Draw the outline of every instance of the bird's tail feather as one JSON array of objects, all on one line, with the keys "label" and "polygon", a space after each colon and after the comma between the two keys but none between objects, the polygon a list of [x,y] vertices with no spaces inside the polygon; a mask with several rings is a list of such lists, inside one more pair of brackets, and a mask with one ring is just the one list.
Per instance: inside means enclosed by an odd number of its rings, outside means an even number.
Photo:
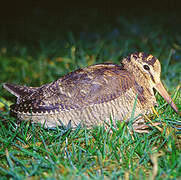
[{"label": "bird's tail feather", "polygon": [[5,83],[3,84],[3,88],[4,88],[12,94],[19,98],[21,95],[22,97],[30,94],[36,90],[38,88],[34,87],[29,87],[18,85],[13,84],[9,83]]}]

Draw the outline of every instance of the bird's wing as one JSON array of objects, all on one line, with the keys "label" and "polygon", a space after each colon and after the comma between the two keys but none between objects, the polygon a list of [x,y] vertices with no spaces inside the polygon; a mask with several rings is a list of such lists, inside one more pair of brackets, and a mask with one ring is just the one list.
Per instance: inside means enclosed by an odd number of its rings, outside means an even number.
[{"label": "bird's wing", "polygon": [[74,109],[81,109],[85,107],[89,106],[93,104],[98,104],[110,101],[117,98],[123,94],[134,85],[134,81],[133,76],[121,67],[115,64],[98,64],[100,65],[95,65],[82,69],[77,70],[68,74],[54,82],[47,85],[41,87],[35,92],[30,95],[23,98],[21,103],[12,107],[16,111],[24,112],[31,111],[35,113],[37,112],[42,113],[40,112],[60,111],[64,111]]}]

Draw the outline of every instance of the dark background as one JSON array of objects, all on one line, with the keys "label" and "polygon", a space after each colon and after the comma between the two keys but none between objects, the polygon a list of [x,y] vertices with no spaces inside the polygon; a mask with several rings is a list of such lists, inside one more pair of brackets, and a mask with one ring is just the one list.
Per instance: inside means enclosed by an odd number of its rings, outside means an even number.
[{"label": "dark background", "polygon": [[168,26],[172,26],[176,31],[180,30],[180,22],[181,17],[179,0],[167,0],[139,1],[118,1],[113,1],[109,0],[101,1],[66,1],[51,0],[47,1],[43,0],[35,1],[20,1],[9,1],[1,2],[0,9],[0,36],[1,40],[10,41],[10,42],[14,41],[26,42],[35,41],[42,38],[48,34],[52,39],[54,33],[58,30],[64,31],[67,30],[76,32],[85,31],[92,31],[94,27],[98,28],[103,26],[108,23],[113,25],[116,24],[116,18],[120,16],[126,16],[129,18],[137,18],[138,21],[140,18],[144,18],[144,16],[151,16],[155,17],[155,21],[157,21],[162,17],[166,16],[168,20]]}]

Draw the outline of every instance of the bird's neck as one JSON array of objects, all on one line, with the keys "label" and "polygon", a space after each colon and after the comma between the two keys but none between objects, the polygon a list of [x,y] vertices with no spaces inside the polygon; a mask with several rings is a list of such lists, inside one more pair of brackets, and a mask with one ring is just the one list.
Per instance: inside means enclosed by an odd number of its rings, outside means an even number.
[{"label": "bird's neck", "polygon": [[124,65],[124,68],[129,72],[131,73],[129,74],[132,74],[136,82],[145,89],[149,89],[148,90],[153,96],[153,93],[154,95],[152,86],[149,82],[149,80],[147,76],[140,70],[138,66],[134,66],[133,64],[128,64]]}]

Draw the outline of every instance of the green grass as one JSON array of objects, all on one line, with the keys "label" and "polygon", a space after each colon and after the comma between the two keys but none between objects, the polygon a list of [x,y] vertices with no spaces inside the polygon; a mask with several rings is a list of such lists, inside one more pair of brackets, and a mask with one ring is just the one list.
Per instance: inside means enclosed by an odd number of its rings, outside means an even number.
[{"label": "green grass", "polygon": [[[77,179],[105,179],[103,178],[115,179],[119,178],[124,179],[177,179],[181,178],[181,151],[180,132],[177,128],[181,127],[181,119],[165,102],[162,97],[157,94],[156,95],[159,106],[155,108],[159,112],[159,117],[153,115],[152,121],[162,121],[163,125],[160,132],[156,127],[152,127],[148,134],[130,133],[128,126],[124,123],[118,123],[118,129],[114,129],[111,125],[106,131],[104,127],[97,127],[93,129],[86,129],[78,127],[75,131],[58,129],[52,130],[47,130],[28,122],[23,122],[17,125],[17,120],[9,115],[9,104],[15,102],[15,98],[7,92],[1,86],[0,94],[0,179],[29,179],[33,178],[37,179],[44,178]],[[68,32],[63,40],[60,38],[47,43],[42,40],[35,46],[24,43],[2,44],[0,51],[1,83],[8,82],[33,86],[39,86],[45,83],[48,83],[73,70],[80,67],[84,67],[91,64],[109,61],[119,63],[122,57],[136,51],[143,51],[154,55],[159,58],[162,64],[162,80],[180,110],[181,110],[181,91],[179,87],[181,80],[181,34],[171,29],[164,30],[167,22],[155,24],[154,19],[144,18],[138,20],[120,17],[114,25],[106,24],[106,30],[102,31],[98,28],[94,27],[93,32],[87,31],[84,35]]]}]

